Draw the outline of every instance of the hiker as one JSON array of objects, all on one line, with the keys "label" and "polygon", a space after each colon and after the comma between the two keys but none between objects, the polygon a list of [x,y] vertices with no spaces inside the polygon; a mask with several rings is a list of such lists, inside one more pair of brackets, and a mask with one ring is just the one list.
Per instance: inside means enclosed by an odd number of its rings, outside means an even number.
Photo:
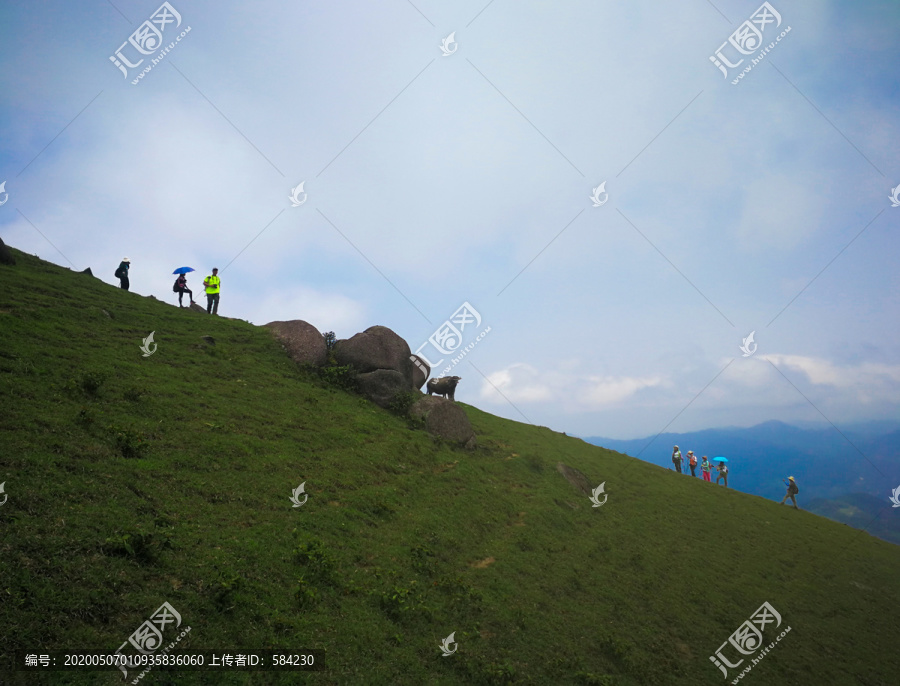
[{"label": "hiker", "polygon": [[795,495],[799,493],[799,489],[796,484],[793,476],[789,476],[787,482],[785,482],[787,486],[787,491],[785,495],[780,504],[783,505],[789,496],[791,500],[795,509],[799,509],[796,502]]},{"label": "hiker", "polygon": [[205,279],[203,283],[206,293],[208,302],[207,309],[207,313],[216,314],[220,297],[220,281],[217,268],[213,268],[212,274]]},{"label": "hiker", "polygon": [[704,481],[711,483],[711,476],[710,472],[711,470],[711,466],[708,460],[707,456],[703,455],[701,463],[701,469],[703,476]]},{"label": "hiker", "polygon": [[179,293],[178,294],[179,307],[183,307],[182,300],[183,294],[188,293],[190,304],[193,305],[194,303],[191,290],[187,288],[187,283],[185,274],[180,274],[173,285],[173,292]]},{"label": "hiker", "polygon": [[696,456],[692,451],[688,451],[689,464],[692,476],[696,477],[695,471],[697,464],[697,460]]},{"label": "hiker", "polygon": [[124,257],[121,262],[114,275],[120,280],[120,288],[127,291],[129,290],[130,284],[128,276],[128,272],[130,267],[130,260],[128,257]]},{"label": "hiker", "polygon": [[682,455],[677,445],[675,445],[672,456],[672,460],[678,473],[682,473],[682,464],[683,460]]},{"label": "hiker", "polygon": [[721,461],[717,467],[718,473],[716,484],[719,484],[720,480],[724,479],[724,484],[727,489],[728,485],[728,468],[726,464]]}]

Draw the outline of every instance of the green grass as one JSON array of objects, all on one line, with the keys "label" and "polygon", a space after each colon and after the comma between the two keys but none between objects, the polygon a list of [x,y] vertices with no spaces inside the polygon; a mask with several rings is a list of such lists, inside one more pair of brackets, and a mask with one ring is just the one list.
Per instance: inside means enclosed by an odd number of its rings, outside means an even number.
[{"label": "green grass", "polygon": [[[479,449],[470,452],[437,442],[416,425],[295,366],[265,329],[236,320],[205,316],[145,298],[16,252],[17,266],[0,268],[0,475],[9,499],[0,509],[0,683],[26,683],[22,674],[10,672],[12,650],[115,649],[165,600],[172,604],[191,628],[185,647],[201,650],[318,648],[327,666],[316,673],[151,671],[141,683],[170,684],[727,684],[708,657],[766,600],[793,630],[740,684],[897,684],[899,671],[900,548],[826,519],[673,473],[548,430],[501,419],[462,403],[478,433]],[[111,671],[30,675],[29,684],[121,684],[121,674]],[[593,485],[606,481],[607,504],[597,509],[557,472],[558,461],[582,471]],[[301,508],[291,508],[290,492],[304,480],[309,499]],[[455,630],[458,653],[441,658],[439,643]],[[154,330],[157,352],[144,359],[138,346]]]}]

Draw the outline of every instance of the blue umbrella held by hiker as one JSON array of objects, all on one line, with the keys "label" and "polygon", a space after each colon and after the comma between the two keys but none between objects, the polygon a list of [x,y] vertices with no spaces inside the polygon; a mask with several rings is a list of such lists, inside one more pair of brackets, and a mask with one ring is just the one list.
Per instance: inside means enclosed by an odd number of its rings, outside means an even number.
[{"label": "blue umbrella held by hiker", "polygon": [[195,271],[195,269],[188,267],[180,267],[173,271],[173,274],[180,274],[182,275],[191,272]]}]

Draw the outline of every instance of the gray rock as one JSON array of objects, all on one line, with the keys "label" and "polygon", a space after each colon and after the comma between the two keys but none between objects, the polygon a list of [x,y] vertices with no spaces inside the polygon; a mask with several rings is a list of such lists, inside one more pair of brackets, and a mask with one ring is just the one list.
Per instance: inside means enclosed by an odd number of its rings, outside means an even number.
[{"label": "gray rock", "polygon": [[417,355],[413,354],[409,357],[413,363],[413,387],[420,390],[430,374],[431,369],[429,364],[424,359]]},{"label": "gray rock", "polygon": [[15,258],[9,248],[3,243],[2,239],[0,239],[0,264],[3,264],[12,266],[16,264]]},{"label": "gray rock", "polygon": [[274,321],[265,325],[284,346],[292,360],[299,364],[307,364],[321,367],[325,365],[327,360],[327,349],[323,335],[313,325],[301,320],[293,320],[289,321]]},{"label": "gray rock", "polygon": [[401,393],[410,391],[407,379],[399,372],[392,370],[380,369],[375,371],[364,373],[357,376],[360,391],[371,400],[383,408],[388,408],[395,397]]},{"label": "gray rock", "polygon": [[210,345],[216,345],[215,341],[213,337],[208,335],[205,335],[201,337],[203,341]]},{"label": "gray rock", "polygon": [[476,444],[475,433],[467,416],[462,407],[451,401],[427,395],[415,403],[410,410],[410,415],[415,418],[424,419],[426,430],[433,435],[445,440],[461,444],[468,448],[474,448]]},{"label": "gray rock", "polygon": [[411,352],[405,340],[385,326],[373,326],[350,338],[337,341],[334,347],[334,356],[339,365],[350,365],[362,374],[384,369],[398,372],[406,379],[406,389],[417,388],[414,384],[414,364],[410,358]]},{"label": "gray rock", "polygon": [[93,276],[92,270],[89,267],[79,273],[85,274],[91,276]]},{"label": "gray rock", "polygon": [[190,305],[188,309],[192,311],[201,313],[205,314],[207,313],[206,308],[202,306],[195,302]]}]

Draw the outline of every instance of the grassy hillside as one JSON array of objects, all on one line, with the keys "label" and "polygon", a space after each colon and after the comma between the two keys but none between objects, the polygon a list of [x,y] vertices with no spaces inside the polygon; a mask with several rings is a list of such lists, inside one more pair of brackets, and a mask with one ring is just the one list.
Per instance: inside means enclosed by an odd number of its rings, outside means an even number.
[{"label": "grassy hillside", "polygon": [[[704,684],[726,683],[708,657],[766,600],[778,610],[792,630],[740,683],[896,685],[899,671],[900,548],[809,513],[694,480],[551,431],[504,420],[463,404],[478,433],[480,447],[472,452],[441,444],[402,418],[296,368],[264,329],[239,321],[201,315],[118,289],[18,252],[16,267],[0,267],[0,479],[9,497],[0,512],[0,683],[120,684],[117,671],[28,675],[10,672],[12,650],[115,649],[166,600],[192,629],[184,641],[190,649],[315,648],[324,652],[325,669],[309,674],[261,672],[152,672],[140,683],[179,684]],[[593,486],[605,481],[609,501],[598,509],[556,470],[559,461],[582,471]],[[159,349],[146,359],[138,346],[152,330]],[[288,496],[305,481],[307,504],[294,509]],[[438,645],[454,631],[457,653],[443,658]]]}]

